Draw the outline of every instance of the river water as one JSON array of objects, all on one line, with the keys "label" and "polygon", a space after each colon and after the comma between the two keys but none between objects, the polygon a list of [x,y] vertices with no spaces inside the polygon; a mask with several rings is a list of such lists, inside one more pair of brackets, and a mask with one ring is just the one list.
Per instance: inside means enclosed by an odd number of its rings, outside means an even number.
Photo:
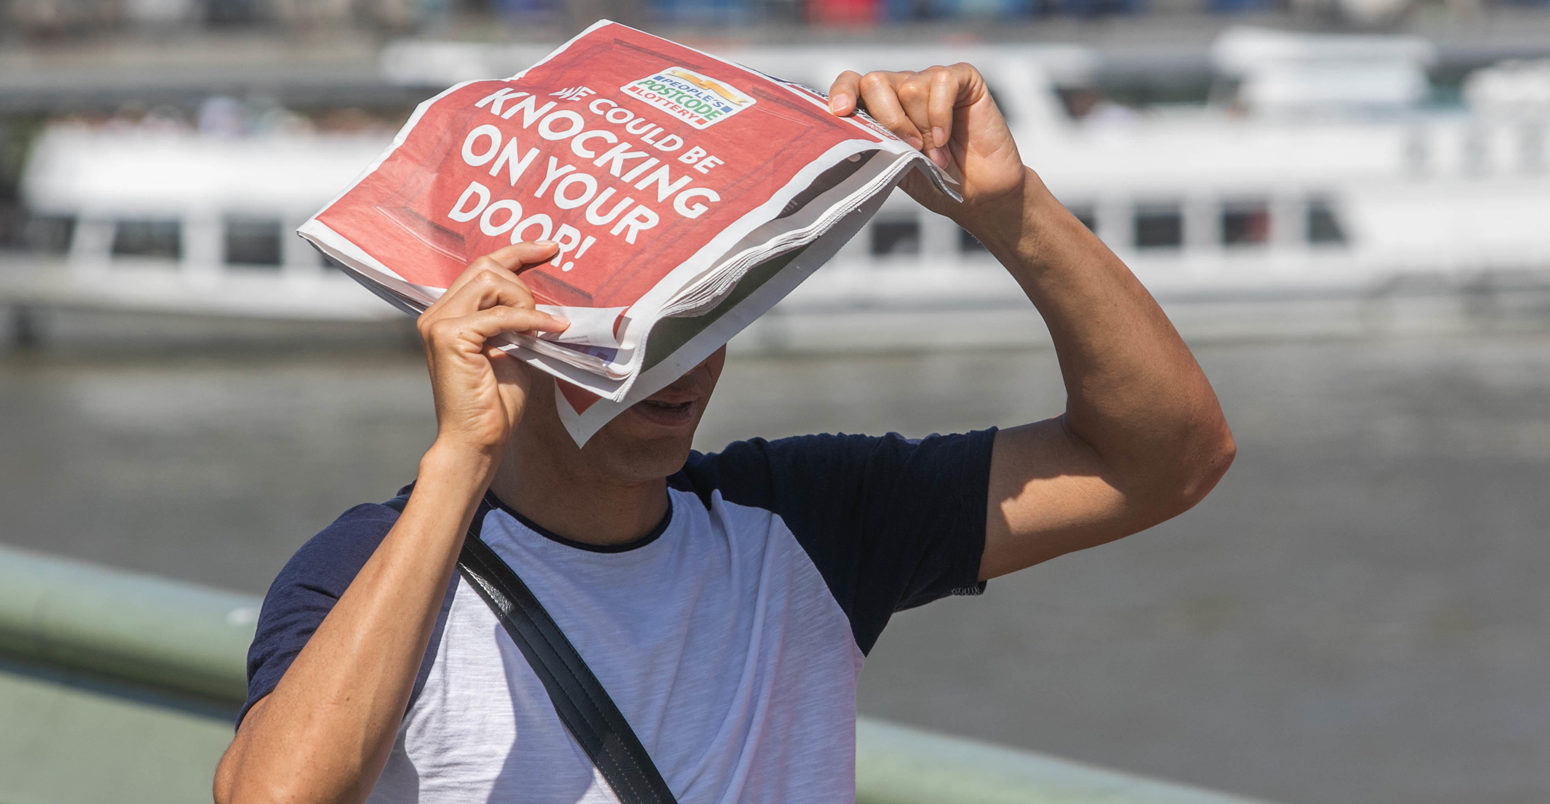
[{"label": "river water", "polygon": [[[992,583],[984,597],[946,601],[898,616],[870,658],[860,696],[865,713],[1283,802],[1507,802],[1550,801],[1550,597],[1543,579],[1550,560],[1550,331],[1509,334],[1219,343],[1196,349],[1228,411],[1240,447],[1238,462],[1214,494],[1198,508],[1152,531]],[[1,539],[12,544],[258,593],[299,543],[354,501],[383,499],[408,478],[434,430],[420,360],[412,351],[288,351],[221,354],[38,352],[0,357]],[[1063,397],[1052,353],[1031,351],[814,357],[733,356],[700,436],[707,449],[734,437],[820,431],[927,433],[1018,422],[1059,412]]]}]

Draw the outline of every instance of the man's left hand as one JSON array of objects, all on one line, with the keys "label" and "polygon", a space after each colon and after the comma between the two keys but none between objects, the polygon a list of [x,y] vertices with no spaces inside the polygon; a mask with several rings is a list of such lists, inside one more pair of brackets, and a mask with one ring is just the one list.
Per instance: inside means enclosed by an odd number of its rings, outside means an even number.
[{"label": "man's left hand", "polygon": [[1026,171],[1010,131],[980,72],[966,63],[934,67],[918,72],[872,72],[862,75],[850,70],[837,77],[830,89],[830,108],[841,117],[862,109],[897,136],[923,151],[932,161],[960,182],[961,205],[937,190],[930,180],[916,171],[907,175],[901,186],[923,206],[961,222],[983,217],[999,202],[1020,205]]}]

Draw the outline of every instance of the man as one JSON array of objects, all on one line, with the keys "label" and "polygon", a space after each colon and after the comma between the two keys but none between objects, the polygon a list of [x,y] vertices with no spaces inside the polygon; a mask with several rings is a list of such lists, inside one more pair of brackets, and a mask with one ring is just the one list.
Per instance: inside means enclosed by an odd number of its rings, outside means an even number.
[{"label": "man", "polygon": [[952,593],[977,592],[988,579],[1144,529],[1190,508],[1215,484],[1233,457],[1233,443],[1209,383],[1163,314],[1124,265],[1054,199],[1022,159],[977,70],[963,64],[912,73],[843,74],[830,89],[832,111],[843,116],[862,108],[962,180],[963,202],[953,202],[913,175],[905,190],[976,235],[1014,276],[1049,326],[1070,400],[1063,416],[1007,429],[926,439],[827,437],[733,444],[717,455],[689,454],[693,433],[722,369],[721,352],[617,418],[578,449],[557,422],[552,381],[485,345],[498,332],[563,330],[567,323],[536,310],[518,274],[553,255],[552,243],[519,243],[476,261],[420,319],[439,425],[402,514],[378,505],[356,507],[299,552],[270,591],[251,658],[250,703],[215,778],[218,800],[612,801],[613,796],[561,724],[531,670],[485,606],[453,572],[465,532],[478,512],[484,540],[522,575],[592,667],[681,801],[828,801],[853,796],[855,683],[862,657],[893,610]]}]

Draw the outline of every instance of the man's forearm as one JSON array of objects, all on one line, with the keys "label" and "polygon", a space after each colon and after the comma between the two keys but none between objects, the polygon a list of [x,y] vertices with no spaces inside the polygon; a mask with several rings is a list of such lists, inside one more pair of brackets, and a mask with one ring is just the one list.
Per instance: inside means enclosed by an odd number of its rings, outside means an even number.
[{"label": "man's forearm", "polygon": [[484,491],[478,484],[484,473],[466,459],[432,448],[422,461],[416,487],[402,515],[292,663],[276,688],[251,709],[216,773],[215,794],[220,801],[274,800],[359,801],[368,794],[391,749],[469,522]]},{"label": "man's forearm", "polygon": [[1167,497],[1158,503],[1182,503],[1185,508],[1213,485],[1231,454],[1231,440],[1212,389],[1196,361],[1159,306],[1132,273],[1088,228],[1062,207],[1032,170],[1026,172],[1021,198],[978,212],[962,221],[1001,260],[1043,316],[1055,346],[1068,395],[1066,425],[1099,456],[1126,494]]}]

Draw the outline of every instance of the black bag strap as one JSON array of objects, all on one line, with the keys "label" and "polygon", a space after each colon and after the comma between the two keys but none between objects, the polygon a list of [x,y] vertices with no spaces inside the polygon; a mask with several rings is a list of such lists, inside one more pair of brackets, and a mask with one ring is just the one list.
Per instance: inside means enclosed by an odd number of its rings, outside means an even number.
[{"label": "black bag strap", "polygon": [[[617,795],[625,804],[672,804],[676,799],[621,712],[564,633],[517,574],[479,537],[486,505],[482,503],[473,520],[459,556],[458,569],[493,611],[542,682],[559,717]],[[408,497],[405,493],[384,504],[402,512]]]}]

